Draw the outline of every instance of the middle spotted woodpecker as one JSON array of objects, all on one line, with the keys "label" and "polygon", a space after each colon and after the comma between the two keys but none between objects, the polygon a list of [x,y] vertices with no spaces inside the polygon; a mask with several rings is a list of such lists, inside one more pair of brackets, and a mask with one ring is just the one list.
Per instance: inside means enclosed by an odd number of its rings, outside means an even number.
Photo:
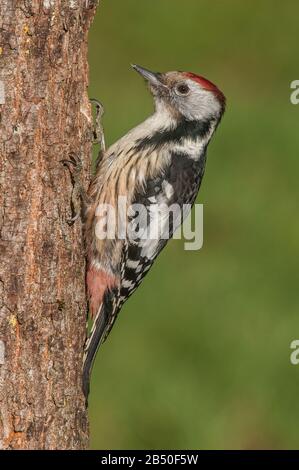
[{"label": "middle spotted woodpecker", "polygon": [[[155,110],[154,114],[132,130],[105,151],[97,166],[96,174],[89,189],[89,202],[86,212],[85,232],[87,251],[87,285],[90,310],[93,321],[92,329],[86,344],[83,371],[83,388],[86,398],[88,394],[91,369],[98,347],[107,337],[123,304],[138,286],[169,239],[187,214],[185,211],[180,217],[171,217],[168,209],[174,204],[181,208],[193,205],[203,177],[205,167],[207,146],[220,121],[225,109],[225,98],[222,92],[212,83],[201,76],[188,72],[155,73],[133,64],[134,69],[141,74],[148,83],[155,102]],[[145,208],[143,217],[137,217],[138,204]],[[158,236],[149,236],[157,226],[163,227]],[[130,223],[135,229],[135,236],[131,236],[127,227]],[[167,226],[169,236],[164,236],[164,230]],[[120,214],[122,206],[124,215]]]}]

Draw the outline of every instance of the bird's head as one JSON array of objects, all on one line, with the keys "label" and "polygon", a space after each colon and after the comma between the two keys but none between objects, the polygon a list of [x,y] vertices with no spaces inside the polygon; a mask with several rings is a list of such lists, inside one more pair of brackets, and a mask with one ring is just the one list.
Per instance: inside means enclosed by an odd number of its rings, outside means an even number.
[{"label": "bird's head", "polygon": [[181,116],[187,120],[206,120],[213,119],[219,121],[225,109],[225,98],[222,92],[211,82],[203,77],[190,72],[178,72],[174,71],[165,73],[160,73],[152,72],[144,68],[137,65],[131,65],[135,70],[142,75],[149,84],[150,89],[154,97],[157,110],[169,110],[174,116],[181,117]]}]

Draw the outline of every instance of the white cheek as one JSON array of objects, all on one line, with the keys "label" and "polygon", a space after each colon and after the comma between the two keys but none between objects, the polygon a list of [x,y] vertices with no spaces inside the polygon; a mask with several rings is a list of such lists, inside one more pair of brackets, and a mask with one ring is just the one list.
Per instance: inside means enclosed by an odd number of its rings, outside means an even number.
[{"label": "white cheek", "polygon": [[192,91],[189,99],[182,103],[182,111],[187,119],[198,120],[205,120],[214,117],[220,113],[220,106],[218,101],[212,93],[208,91],[201,89],[197,86],[196,87],[192,86]]},{"label": "white cheek", "polygon": [[218,101],[211,92],[208,94],[206,93],[202,100],[203,109],[205,113],[212,115],[218,114],[220,110],[220,107]]}]

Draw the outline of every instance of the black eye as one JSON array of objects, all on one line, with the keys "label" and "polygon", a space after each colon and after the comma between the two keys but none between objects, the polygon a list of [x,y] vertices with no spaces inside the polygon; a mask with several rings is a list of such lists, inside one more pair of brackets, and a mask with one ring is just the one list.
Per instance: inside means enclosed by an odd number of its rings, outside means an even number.
[{"label": "black eye", "polygon": [[190,91],[190,89],[188,85],[183,83],[178,85],[177,84],[176,90],[177,94],[182,95],[187,95]]}]

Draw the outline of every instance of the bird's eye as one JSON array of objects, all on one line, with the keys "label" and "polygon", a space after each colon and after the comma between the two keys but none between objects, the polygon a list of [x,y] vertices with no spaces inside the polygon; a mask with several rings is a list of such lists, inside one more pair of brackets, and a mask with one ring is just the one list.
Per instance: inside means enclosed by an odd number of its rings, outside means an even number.
[{"label": "bird's eye", "polygon": [[189,94],[190,90],[189,86],[188,85],[183,83],[184,84],[179,84],[175,89],[176,93],[179,95],[185,95],[185,96]]}]

